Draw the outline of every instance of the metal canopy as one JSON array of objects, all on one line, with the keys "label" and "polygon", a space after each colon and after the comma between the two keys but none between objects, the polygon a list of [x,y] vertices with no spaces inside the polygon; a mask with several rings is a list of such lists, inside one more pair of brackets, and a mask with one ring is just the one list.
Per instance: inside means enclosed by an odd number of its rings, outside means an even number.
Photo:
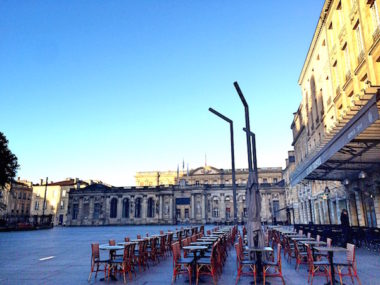
[{"label": "metal canopy", "polygon": [[332,132],[328,134],[321,145],[314,153],[310,155],[310,158],[299,165],[290,176],[290,180],[292,187],[303,179],[314,180],[343,180],[346,178],[356,180],[361,170],[373,171],[380,168],[380,121],[379,117],[380,103],[380,89],[378,89],[372,94],[365,94],[357,104],[349,110]]}]

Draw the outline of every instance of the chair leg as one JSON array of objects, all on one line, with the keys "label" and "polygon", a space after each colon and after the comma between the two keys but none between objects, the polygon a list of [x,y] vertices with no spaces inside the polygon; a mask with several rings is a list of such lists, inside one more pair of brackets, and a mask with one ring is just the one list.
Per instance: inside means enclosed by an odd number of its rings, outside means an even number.
[{"label": "chair leg", "polygon": [[88,283],[91,279],[92,273],[92,270],[91,270],[88,278]]}]

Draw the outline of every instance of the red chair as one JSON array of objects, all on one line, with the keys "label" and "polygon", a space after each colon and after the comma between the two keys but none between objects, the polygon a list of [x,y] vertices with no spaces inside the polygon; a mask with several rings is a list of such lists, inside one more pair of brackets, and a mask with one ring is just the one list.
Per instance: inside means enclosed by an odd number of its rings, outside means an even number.
[{"label": "red chair", "polygon": [[[341,262],[336,264],[337,268],[337,271],[340,279],[340,283],[343,284],[342,279],[342,277],[346,276],[350,276],[353,284],[354,284],[354,280],[353,277],[355,277],[360,285],[361,285],[361,283],[357,273],[357,264],[355,254],[355,245],[348,243],[347,244],[347,261],[345,262]],[[344,273],[342,269],[347,268],[347,273]]]},{"label": "red chair", "polygon": [[189,284],[191,285],[191,278],[192,272],[193,258],[181,258],[181,253],[180,246],[179,242],[176,242],[172,244],[173,264],[173,270],[172,285],[176,280],[178,275],[184,275],[182,274],[188,275],[189,279]]},{"label": "red chair", "polygon": [[313,255],[310,246],[306,245],[307,251],[307,253],[309,265],[308,282],[312,282],[311,283],[310,285],[312,285],[314,276],[324,276],[326,277],[326,281],[329,282],[330,274],[331,276],[329,263],[327,260],[323,261],[314,261]]},{"label": "red chair", "polygon": [[[94,243],[92,244],[91,245],[91,250],[92,254],[91,255],[91,266],[90,275],[89,273],[88,281],[90,281],[91,277],[93,272],[95,272],[95,279],[97,276],[97,272],[102,271],[104,271],[104,275],[106,279],[107,274],[107,270],[108,264],[110,260],[109,259],[105,260],[101,260],[100,257],[99,249],[99,245],[98,243]],[[101,267],[101,266],[103,266],[102,270]]]},{"label": "red chair", "polygon": [[130,242],[130,238],[129,237],[125,237],[124,241],[126,242]]},{"label": "red chair", "polygon": [[[281,244],[277,244],[277,261],[270,261],[264,260],[263,263],[263,284],[265,284],[265,281],[266,277],[279,277],[281,278],[284,285],[285,285],[285,282],[282,273],[281,254]],[[272,268],[275,271],[272,273],[267,273],[268,270]]]},{"label": "red chair", "polygon": [[294,242],[294,248],[296,260],[296,265],[295,269],[298,270],[300,264],[308,264],[307,256],[307,252],[301,251],[299,249],[298,245],[296,241],[292,241]]},{"label": "red chair", "polygon": [[217,274],[216,253],[216,247],[213,247],[210,258],[204,257],[202,257],[197,260],[196,269],[196,285],[198,285],[200,275],[208,275],[212,277],[214,285],[216,285]]},{"label": "red chair", "polygon": [[130,280],[131,278],[131,273],[130,258],[130,254],[129,245],[125,245],[124,248],[123,258],[114,258],[116,259],[110,261],[110,266],[108,272],[108,279],[112,270],[115,273],[119,272],[119,273],[123,274],[123,279],[125,284],[126,282],[126,275],[127,271],[129,274]]},{"label": "red chair", "polygon": [[[256,261],[252,260],[245,260],[244,257],[244,252],[243,254],[242,249],[238,243],[235,244],[235,249],[237,257],[237,276],[235,284],[237,284],[241,276],[253,276],[254,278],[255,285],[256,285],[256,273],[257,275],[256,266]],[[250,268],[248,272],[244,272],[243,269],[246,267]]]}]

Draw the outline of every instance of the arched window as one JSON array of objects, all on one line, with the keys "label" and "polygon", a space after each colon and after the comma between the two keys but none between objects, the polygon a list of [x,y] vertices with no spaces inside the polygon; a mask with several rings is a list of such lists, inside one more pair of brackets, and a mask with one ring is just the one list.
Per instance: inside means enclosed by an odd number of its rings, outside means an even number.
[{"label": "arched window", "polygon": [[154,216],[154,202],[153,198],[149,198],[148,200],[147,211],[147,217],[149,218],[153,218]]},{"label": "arched window", "polygon": [[135,218],[141,218],[141,202],[142,204],[141,200],[142,200],[141,198],[137,198],[135,201]]},{"label": "arched window", "polygon": [[118,199],[116,198],[112,198],[110,204],[111,208],[110,206],[111,210],[110,208],[110,218],[116,218],[117,216],[117,204],[118,200],[117,202]]},{"label": "arched window", "polygon": [[129,200],[128,198],[124,198],[123,201],[123,209],[122,214],[123,218],[129,218]]}]

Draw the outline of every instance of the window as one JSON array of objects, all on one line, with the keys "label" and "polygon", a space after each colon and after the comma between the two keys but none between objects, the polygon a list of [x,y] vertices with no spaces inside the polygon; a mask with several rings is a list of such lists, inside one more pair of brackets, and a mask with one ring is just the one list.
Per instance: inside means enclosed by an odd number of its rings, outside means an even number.
[{"label": "window", "polygon": [[147,215],[148,218],[153,218],[154,216],[154,200],[153,198],[149,198],[148,200]]},{"label": "window", "polygon": [[123,201],[123,206],[122,217],[125,218],[129,218],[129,200],[128,198],[124,198]]},{"label": "window", "polygon": [[99,203],[95,203],[94,206],[93,219],[99,219],[100,214],[101,204]]},{"label": "window", "polygon": [[141,218],[141,208],[142,200],[141,198],[137,198],[135,202],[135,218]]},{"label": "window", "polygon": [[72,217],[73,220],[76,220],[78,218],[79,206],[78,204],[73,204]]},{"label": "window", "polygon": [[110,218],[116,218],[117,216],[117,205],[118,199],[116,198],[112,198],[110,204]]},{"label": "window", "polygon": [[199,181],[197,180],[195,183],[195,185],[199,185]]},{"label": "window", "polygon": [[274,178],[273,181],[273,183],[277,183],[278,182],[277,178]]},{"label": "window", "polygon": [[267,181],[268,183],[267,178],[263,178],[263,183],[267,183]]},{"label": "window", "polygon": [[380,19],[379,12],[376,0],[375,0],[371,7],[371,10],[373,25],[375,33],[380,27]]},{"label": "window", "polygon": [[230,209],[228,206],[226,209],[226,219],[229,219],[231,216]]},{"label": "window", "polygon": [[243,216],[246,217],[247,217],[247,208],[244,208],[243,211]]},{"label": "window", "polygon": [[26,200],[26,193],[24,191],[23,195],[23,199]]},{"label": "window", "polygon": [[38,211],[39,209],[39,201],[35,201],[35,205],[34,210]]},{"label": "window", "polygon": [[214,218],[218,218],[219,216],[219,209],[216,207],[214,207],[213,210],[212,215]]},{"label": "window", "polygon": [[181,209],[176,209],[176,217],[177,219],[181,219]]},{"label": "window", "polygon": [[345,65],[346,67],[346,74],[350,73],[351,71],[350,62],[350,58],[348,49],[348,45],[346,44],[344,48]]},{"label": "window", "polygon": [[279,217],[279,201],[273,201],[273,210],[274,216],[276,219],[276,221]]},{"label": "window", "polygon": [[61,201],[60,204],[60,208],[61,210],[64,209],[64,201]]},{"label": "window", "polygon": [[22,192],[19,192],[18,199],[21,199],[22,197]]},{"label": "window", "polygon": [[66,190],[63,190],[62,193],[62,197],[65,197],[66,195]]},{"label": "window", "polygon": [[[357,45],[359,57],[360,57],[362,56],[360,54],[364,52],[364,47],[362,39],[362,33],[360,23],[358,22],[356,26],[355,33],[356,33]],[[359,62],[360,62],[360,58],[359,58]]]},{"label": "window", "polygon": [[189,219],[189,209],[185,209],[185,219]]}]

